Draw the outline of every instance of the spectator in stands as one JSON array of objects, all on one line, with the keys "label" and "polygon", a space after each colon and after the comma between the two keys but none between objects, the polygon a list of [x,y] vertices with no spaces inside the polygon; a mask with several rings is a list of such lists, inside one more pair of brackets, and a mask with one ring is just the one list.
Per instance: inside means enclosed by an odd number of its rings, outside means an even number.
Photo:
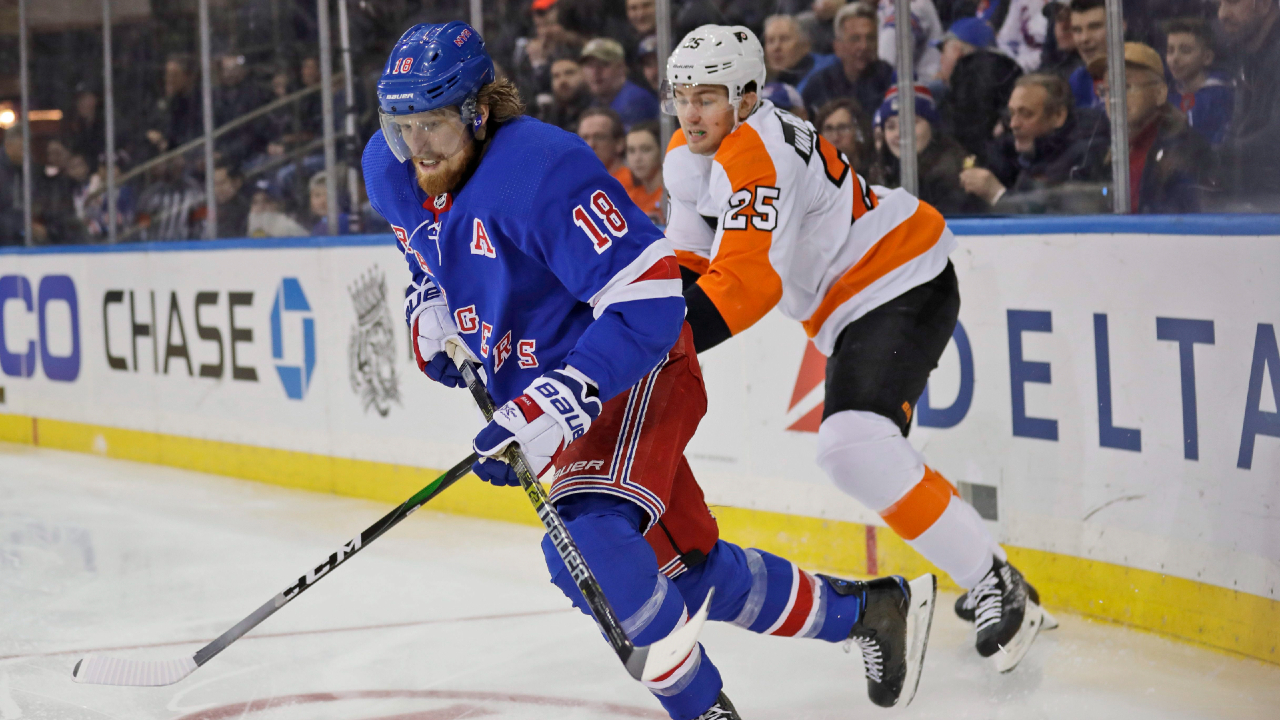
[{"label": "spectator in stands", "polygon": [[626,0],[626,7],[627,18],[637,38],[644,38],[656,32],[656,7],[655,0]]},{"label": "spectator in stands", "polygon": [[800,94],[793,86],[778,82],[773,82],[765,85],[761,93],[761,98],[772,102],[775,107],[790,112],[803,120],[808,120],[809,117]]},{"label": "spectator in stands", "polygon": [[1005,0],[1009,5],[1009,10],[1002,24],[997,26],[996,45],[1000,51],[1010,56],[1027,72],[1034,72],[1039,68],[1042,51],[1048,30],[1048,22],[1042,11],[1046,0]]},{"label": "spectator in stands", "polygon": [[[944,32],[937,10],[932,0],[911,0],[911,24],[914,41],[914,68],[917,78],[931,78],[937,73],[941,57],[936,44],[942,39]],[[877,11],[879,19],[878,45],[880,58],[896,68],[897,62],[897,42],[895,16],[895,0],[879,0]]]},{"label": "spectator in stands", "polygon": [[663,195],[662,165],[664,156],[659,127],[655,121],[636,125],[625,137],[626,170],[619,179],[631,199],[655,224],[664,225],[665,219],[662,205]]},{"label": "spectator in stands", "polygon": [[659,110],[657,96],[628,80],[623,48],[619,42],[610,38],[594,38],[582,49],[581,58],[587,84],[598,105],[611,108],[621,117],[625,128],[634,123],[657,118]]},{"label": "spectator in stands", "polygon": [[1076,49],[1082,60],[1082,65],[1072,72],[1069,79],[1076,107],[1099,107],[1099,102],[1094,90],[1093,81],[1086,66],[1097,58],[1106,56],[1107,38],[1105,0],[1070,0],[1070,16],[1071,30]]},{"label": "spectator in stands", "polygon": [[[310,234],[316,236],[329,235],[327,177],[326,171],[321,171],[314,174],[308,183],[310,211],[315,221]],[[351,234],[351,217],[347,210],[349,203],[344,180],[346,176],[346,167],[340,164],[335,166],[335,177],[339,179],[337,191],[338,197],[338,235]]]},{"label": "spectator in stands", "polygon": [[144,153],[144,157],[153,157],[196,137],[203,132],[201,101],[195,91],[194,61],[186,54],[169,55],[164,67],[163,93],[155,102],[144,132],[149,151]]},{"label": "spectator in stands", "polygon": [[82,155],[89,163],[91,172],[95,168],[99,157],[105,150],[105,122],[100,109],[101,105],[98,94],[87,83],[81,82],[76,87],[74,108],[65,121],[66,136],[68,140],[69,149],[76,154]]},{"label": "spectator in stands", "polygon": [[156,177],[146,185],[139,198],[134,234],[141,240],[187,240],[202,238],[203,222],[207,214],[203,186],[187,174],[187,157],[180,153],[156,166]]},{"label": "spectator in stands", "polygon": [[965,168],[960,174],[962,187],[997,209],[1018,207],[1009,196],[1057,188],[1070,181],[1099,181],[1104,178],[1103,162],[1107,148],[1103,141],[1080,131],[1069,84],[1059,76],[1045,73],[1024,75],[1017,82],[1008,104],[1010,129],[995,140],[986,159],[986,167]]},{"label": "spectator in stands", "polygon": [[874,153],[867,130],[868,124],[862,111],[856,100],[851,97],[841,97],[827,103],[818,110],[814,123],[820,134],[842,152],[856,171],[865,177],[869,173]]},{"label": "spectator in stands", "polygon": [[[982,201],[965,191],[960,182],[960,174],[964,167],[967,151],[952,138],[934,131],[939,119],[933,99],[924,85],[916,85],[915,90],[915,131],[919,190],[917,195],[946,215],[980,213],[987,209]],[[890,187],[901,186],[900,161],[900,124],[898,88],[894,86],[875,115],[875,124],[883,131],[884,143],[871,172],[870,181]]]},{"label": "spectator in stands", "polygon": [[87,160],[82,154],[72,153],[67,161],[65,172],[66,176],[72,183],[73,192],[72,199],[77,221],[88,230],[86,204],[87,196],[93,189],[91,182],[92,174]]},{"label": "spectator in stands", "polygon": [[1083,61],[1076,49],[1074,38],[1071,29],[1071,6],[1063,0],[1052,0],[1044,6],[1043,12],[1052,29],[1046,33],[1045,42],[1041,52],[1039,71],[1056,73],[1068,78],[1079,67],[1083,65]]},{"label": "spectator in stands", "polygon": [[[1201,195],[1208,185],[1208,170],[1212,167],[1208,141],[1189,128],[1182,114],[1170,102],[1164,66],[1158,53],[1146,44],[1131,42],[1125,44],[1127,122],[1129,133],[1129,161],[1131,213],[1188,213],[1201,211]],[[1103,56],[1090,63],[1088,67],[1107,113],[1112,109],[1108,102],[1107,59]]]},{"label": "spectator in stands", "polygon": [[[713,0],[687,0],[679,10],[673,23],[673,42],[678,42],[689,32],[705,24],[713,24],[722,25],[728,23],[728,19]],[[763,37],[762,31],[748,24],[759,37]]]},{"label": "spectator in stands", "polygon": [[956,139],[974,156],[984,153],[1016,83],[1022,72],[1020,66],[1008,56],[993,49],[994,33],[986,22],[975,17],[957,19],[944,38],[940,70],[936,80],[948,88],[941,111],[947,126],[953,128]]},{"label": "spectator in stands", "polygon": [[535,106],[539,95],[548,91],[550,86],[549,72],[551,59],[563,51],[569,44],[572,36],[560,25],[556,0],[533,0],[531,11],[535,33],[533,37],[524,37],[517,39],[512,64],[513,79],[519,89],[527,107]]},{"label": "spectator in stands", "polygon": [[801,92],[809,112],[813,114],[832,100],[843,97],[853,98],[861,108],[877,108],[894,81],[894,67],[878,58],[878,22],[874,9],[862,3],[851,3],[839,9],[833,22],[834,34],[833,46],[838,62],[815,73],[811,82]]},{"label": "spectator in stands", "polygon": [[1250,204],[1254,209],[1280,212],[1280,69],[1280,11],[1275,0],[1221,0],[1218,17],[1227,36],[1240,51],[1238,68],[1235,72],[1237,108],[1222,147],[1227,189],[1238,199]]},{"label": "spectator in stands", "polygon": [[607,171],[621,182],[628,170],[624,162],[625,145],[625,132],[620,116],[610,108],[596,106],[588,109],[582,114],[578,124],[577,133],[592,149],[605,167]]},{"label": "spectator in stands", "polygon": [[579,119],[584,111],[594,103],[594,98],[587,86],[583,71],[576,54],[556,57],[551,62],[551,91],[545,103],[540,99],[537,112],[539,119],[571,132],[577,132]]},{"label": "spectator in stands", "polygon": [[277,188],[264,178],[256,183],[247,220],[247,236],[252,237],[300,237],[308,234],[304,227],[283,211],[283,197]]},{"label": "spectator in stands", "polygon": [[796,19],[785,15],[773,15],[765,20],[764,48],[769,81],[786,83],[795,86],[803,94],[808,80],[819,70],[836,62],[833,56],[819,56],[811,53],[809,40]]},{"label": "spectator in stands", "polygon": [[21,173],[22,156],[20,130],[15,128],[8,130],[0,128],[0,135],[3,139],[4,151],[0,155],[0,245],[20,245],[24,243],[23,195]]},{"label": "spectator in stands", "polygon": [[1167,25],[1166,58],[1170,75],[1174,82],[1169,94],[1169,102],[1184,113],[1191,128],[1215,146],[1224,138],[1230,120],[1234,101],[1234,92],[1229,78],[1225,73],[1211,69],[1215,56],[1210,28],[1203,21],[1196,19],[1175,19]]},{"label": "spectator in stands", "polygon": [[816,53],[823,54],[832,54],[835,35],[834,26],[834,20],[838,12],[846,4],[846,0],[813,0],[810,9],[797,14],[797,20],[810,41],[812,50]]},{"label": "spectator in stands", "polygon": [[214,191],[217,204],[217,238],[235,238],[246,237],[251,201],[243,191],[244,179],[236,164],[232,163],[225,163],[216,166],[214,176]]},{"label": "spectator in stands", "polygon": [[[244,55],[226,54],[218,58],[219,84],[214,93],[214,121],[216,126],[221,126],[255,110],[270,101],[270,92],[251,77]],[[238,164],[265,150],[268,141],[269,121],[261,117],[218,139],[215,148],[220,156]]]},{"label": "spectator in stands", "polygon": [[46,144],[44,171],[33,178],[32,227],[33,238],[37,243],[66,244],[81,242],[84,237],[84,228],[78,220],[75,205],[75,199],[80,185],[68,175],[67,170],[72,155],[61,140],[53,139]]},{"label": "spectator in stands", "polygon": [[659,88],[659,72],[657,52],[657,40],[655,35],[649,35],[640,42],[637,53],[637,63],[648,90],[657,95]]}]

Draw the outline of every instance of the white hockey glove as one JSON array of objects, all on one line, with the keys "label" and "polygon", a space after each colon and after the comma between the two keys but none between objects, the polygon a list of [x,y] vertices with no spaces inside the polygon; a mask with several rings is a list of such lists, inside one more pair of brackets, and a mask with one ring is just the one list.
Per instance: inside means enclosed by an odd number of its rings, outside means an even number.
[{"label": "white hockey glove", "polygon": [[410,329],[415,359],[419,369],[431,379],[449,387],[458,387],[465,384],[461,374],[446,352],[446,345],[451,338],[461,347],[466,347],[453,320],[441,290],[427,277],[421,285],[411,284],[407,287],[404,306],[406,319]]},{"label": "white hockey glove", "polygon": [[566,446],[584,435],[601,412],[602,403],[591,380],[571,366],[561,370],[548,372],[529,385],[524,394],[506,403],[496,411],[491,422],[477,434],[472,446],[480,457],[473,465],[473,469],[480,478],[495,485],[518,485],[519,481],[512,467],[503,460],[503,451],[514,441],[522,448],[535,476],[540,475]]}]

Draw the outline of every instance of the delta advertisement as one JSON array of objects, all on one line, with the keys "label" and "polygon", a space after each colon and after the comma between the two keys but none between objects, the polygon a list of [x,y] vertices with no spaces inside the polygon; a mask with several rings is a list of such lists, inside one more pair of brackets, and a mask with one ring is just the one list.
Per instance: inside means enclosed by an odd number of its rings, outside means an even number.
[{"label": "delta advertisement", "polygon": [[[961,235],[954,261],[963,292],[960,323],[916,410],[910,440],[971,500],[1003,543],[1156,572],[1280,600],[1280,268],[1280,237],[1064,233],[1046,235]],[[187,243],[0,253],[0,413],[428,468],[447,468],[465,456],[481,419],[466,392],[436,386],[416,371],[403,316],[404,260],[389,236],[296,241]],[[797,325],[774,312],[754,328],[701,356],[711,407],[687,453],[711,504],[870,524],[880,519],[829,484],[813,458],[822,410],[824,360]]]}]

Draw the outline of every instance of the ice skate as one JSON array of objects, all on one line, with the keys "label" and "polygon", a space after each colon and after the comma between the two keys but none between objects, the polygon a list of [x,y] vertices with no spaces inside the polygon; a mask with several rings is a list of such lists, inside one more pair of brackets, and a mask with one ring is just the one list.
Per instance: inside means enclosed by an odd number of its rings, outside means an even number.
[{"label": "ice skate", "polygon": [[713,706],[699,716],[696,720],[741,720],[740,716],[728,698],[722,690]]},{"label": "ice skate", "polygon": [[936,576],[926,574],[910,582],[899,576],[881,578],[864,583],[829,577],[825,578],[833,590],[844,595],[861,593],[864,601],[862,615],[854,626],[845,647],[848,652],[855,643],[861,650],[870,700],[881,707],[907,706],[916,692],[927,646],[936,595]]},{"label": "ice skate", "polygon": [[1057,621],[1040,607],[1038,594],[1012,565],[996,558],[991,569],[974,588],[957,600],[955,607],[957,615],[966,620],[966,613],[975,623],[977,651],[984,657],[995,656],[997,669],[1002,673],[1011,671],[1026,654],[1039,631],[1057,627]]}]

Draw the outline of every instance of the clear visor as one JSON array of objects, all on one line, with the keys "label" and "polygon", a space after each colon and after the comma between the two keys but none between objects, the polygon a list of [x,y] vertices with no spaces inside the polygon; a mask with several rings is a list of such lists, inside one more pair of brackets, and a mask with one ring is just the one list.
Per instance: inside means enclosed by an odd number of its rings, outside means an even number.
[{"label": "clear visor", "polygon": [[466,123],[455,107],[449,107],[411,115],[390,115],[380,111],[380,119],[385,139],[400,163],[413,158],[436,162],[446,160],[461,151],[472,137]]},{"label": "clear visor", "polygon": [[695,112],[701,114],[715,114],[727,112],[734,104],[724,91],[726,86],[718,85],[706,85],[672,84],[664,79],[660,87],[661,109],[665,114],[686,117]]}]

